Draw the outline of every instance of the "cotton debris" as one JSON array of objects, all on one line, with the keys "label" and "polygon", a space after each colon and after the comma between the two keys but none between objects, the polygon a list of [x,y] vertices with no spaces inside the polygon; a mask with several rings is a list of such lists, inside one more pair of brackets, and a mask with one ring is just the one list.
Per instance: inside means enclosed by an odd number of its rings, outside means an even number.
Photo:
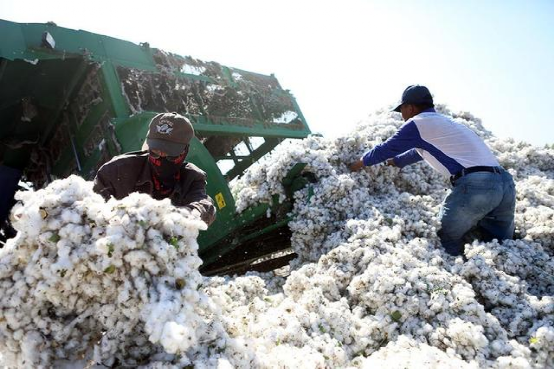
[{"label": "cotton debris", "polygon": [[364,151],[389,138],[402,124],[399,114],[380,111],[372,115],[347,136],[333,140],[317,137],[286,143],[240,178],[232,188],[239,211],[262,202],[271,203],[272,196],[286,197],[281,181],[296,162],[308,163],[305,170],[314,174],[318,181],[295,193],[291,244],[298,256],[291,264],[289,275],[270,273],[233,277],[203,277],[199,274],[196,237],[203,224],[187,212],[137,193],[123,200],[103,202],[85,182],[75,177],[53,183],[44,190],[19,195],[22,203],[13,213],[18,234],[0,253],[0,288],[3,295],[0,320],[0,350],[4,366],[33,367],[83,360],[108,366],[181,367],[297,368],[444,367],[542,368],[554,365],[554,150],[494,137],[471,113],[453,113],[441,105],[439,111],[470,127],[489,144],[503,166],[513,174],[517,191],[516,227],[521,239],[502,242],[468,241],[465,248],[466,263],[443,252],[436,233],[440,226],[436,215],[449,188],[448,181],[423,162],[401,169],[377,165],[352,174],[346,165],[360,157]]}]

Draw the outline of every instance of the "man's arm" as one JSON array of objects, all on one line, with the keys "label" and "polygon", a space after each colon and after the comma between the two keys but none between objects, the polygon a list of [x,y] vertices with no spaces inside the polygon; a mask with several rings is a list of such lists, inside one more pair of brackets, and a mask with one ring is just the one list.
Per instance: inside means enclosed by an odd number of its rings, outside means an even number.
[{"label": "man's arm", "polygon": [[[402,166],[410,164],[418,159],[421,160],[421,156],[414,150],[412,151],[422,140],[414,121],[407,121],[393,136],[383,143],[374,147],[373,149],[364,154],[360,160],[350,165],[350,169],[354,171],[361,169],[364,166],[369,166],[381,163],[390,158],[394,158],[394,164],[398,166]],[[398,163],[397,158],[401,158]]]},{"label": "man's arm", "polygon": [[206,193],[206,178],[203,174],[201,177],[196,179],[191,185],[190,189],[183,200],[183,205],[191,209],[197,210],[200,214],[201,219],[205,222],[208,226],[212,224],[215,219],[216,210],[210,197]]},{"label": "man's arm", "polygon": [[109,181],[110,175],[109,171],[105,165],[98,170],[94,180],[93,191],[101,195],[107,201],[111,196],[115,196],[115,190],[110,180]]},{"label": "man's arm", "polygon": [[382,144],[378,145],[363,155],[362,159],[365,166],[369,166],[377,164],[401,154],[414,148],[421,142],[421,137],[417,128],[413,121],[409,121],[400,128],[395,134]]},{"label": "man's arm", "polygon": [[392,159],[395,166],[402,168],[406,166],[420,161],[424,159],[420,156],[420,155],[416,150],[415,148],[398,155]]}]

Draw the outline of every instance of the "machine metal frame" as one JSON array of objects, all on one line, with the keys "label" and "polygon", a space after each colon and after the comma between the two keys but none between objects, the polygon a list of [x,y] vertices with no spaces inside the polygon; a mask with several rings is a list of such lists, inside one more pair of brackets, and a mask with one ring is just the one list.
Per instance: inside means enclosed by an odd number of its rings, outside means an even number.
[{"label": "machine metal frame", "polygon": [[[286,247],[287,213],[291,208],[291,198],[283,203],[263,204],[246,210],[238,216],[228,182],[243,174],[246,169],[272,150],[285,138],[305,138],[311,133],[296,101],[288,90],[283,90],[275,77],[258,74],[165,52],[143,43],[139,45],[129,42],[80,30],[65,29],[54,24],[23,24],[0,20],[0,103],[0,166],[17,170],[38,188],[55,179],[77,174],[91,180],[99,166],[115,155],[141,149],[150,119],[159,112],[175,111],[190,118],[196,131],[187,160],[207,171],[208,181],[207,191],[218,207],[217,221],[199,237],[200,253],[205,263],[205,269],[223,270],[231,263],[243,264],[254,256],[259,257]],[[262,240],[277,236],[279,245],[264,249]],[[295,173],[288,186],[302,175],[297,166],[291,173]],[[1,198],[13,197],[13,192],[0,191]],[[224,162],[231,163],[223,174],[220,168]],[[268,220],[265,215],[270,207],[274,216]]]}]

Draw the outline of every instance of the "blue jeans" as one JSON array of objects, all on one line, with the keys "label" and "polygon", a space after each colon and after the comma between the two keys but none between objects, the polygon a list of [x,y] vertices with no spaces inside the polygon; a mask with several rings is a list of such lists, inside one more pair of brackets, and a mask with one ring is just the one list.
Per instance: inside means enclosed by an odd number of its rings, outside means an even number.
[{"label": "blue jeans", "polygon": [[438,233],[444,248],[451,255],[463,255],[464,249],[464,236],[470,231],[476,231],[480,233],[483,241],[490,241],[495,238],[500,240],[513,238],[514,228],[515,196],[515,186],[512,176],[502,168],[499,173],[483,172],[474,172],[461,177],[453,182],[453,188],[443,202],[439,215],[441,223],[441,228]]}]

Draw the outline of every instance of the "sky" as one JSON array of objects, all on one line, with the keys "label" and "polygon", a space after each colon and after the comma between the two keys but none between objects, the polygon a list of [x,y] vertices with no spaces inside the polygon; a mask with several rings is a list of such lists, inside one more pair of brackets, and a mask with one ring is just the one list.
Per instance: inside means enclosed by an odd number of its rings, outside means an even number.
[{"label": "sky", "polygon": [[554,0],[509,1],[351,0],[338,1],[316,0],[207,0],[153,1],[101,0],[77,1],[0,0],[0,19],[18,22],[42,23],[53,21],[59,26],[102,34],[138,43],[147,42],[154,47],[178,54],[262,74],[275,74],[282,86],[293,93],[312,131],[328,137],[345,136],[359,122],[378,109],[388,108],[399,100],[403,90],[410,84],[424,84],[431,90],[436,103],[446,104],[453,111],[468,111],[482,119],[484,126],[499,137],[511,137],[538,145],[554,144],[554,121],[549,114],[554,108]]}]

